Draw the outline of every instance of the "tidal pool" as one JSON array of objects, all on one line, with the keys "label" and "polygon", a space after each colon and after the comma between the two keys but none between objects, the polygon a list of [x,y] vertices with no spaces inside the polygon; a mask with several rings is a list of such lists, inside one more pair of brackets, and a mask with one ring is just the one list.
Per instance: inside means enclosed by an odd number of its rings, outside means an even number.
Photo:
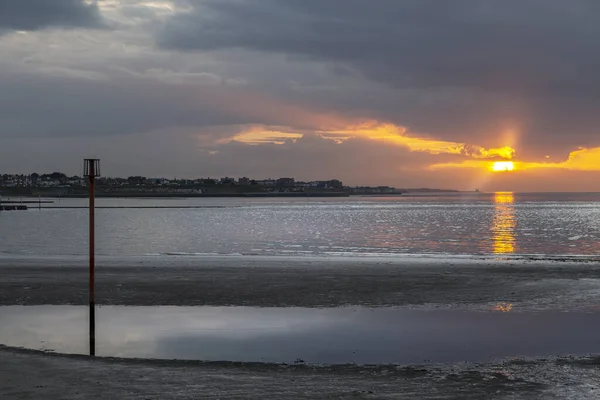
[{"label": "tidal pool", "polygon": [[[496,311],[413,310],[396,308],[365,308],[361,307],[320,309],[306,308],[191,307],[136,307],[102,306],[96,308],[96,355],[101,356],[218,361],[333,364],[416,364],[440,362],[487,362],[493,359],[558,355],[583,355],[600,353],[600,313],[516,312],[500,308]],[[74,354],[88,354],[88,308],[79,306],[0,306],[0,344],[12,346]]]}]

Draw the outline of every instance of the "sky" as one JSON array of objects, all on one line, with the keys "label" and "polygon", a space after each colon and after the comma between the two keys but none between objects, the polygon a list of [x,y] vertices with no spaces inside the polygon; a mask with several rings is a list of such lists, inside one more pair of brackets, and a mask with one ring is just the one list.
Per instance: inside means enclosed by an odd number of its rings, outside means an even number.
[{"label": "sky", "polygon": [[277,178],[291,176],[301,180],[341,179],[347,185],[387,185],[403,188],[423,187],[491,191],[600,191],[600,50],[600,2],[594,0],[255,0],[0,0],[0,173],[62,172],[80,175],[83,157],[99,157],[105,176]]}]

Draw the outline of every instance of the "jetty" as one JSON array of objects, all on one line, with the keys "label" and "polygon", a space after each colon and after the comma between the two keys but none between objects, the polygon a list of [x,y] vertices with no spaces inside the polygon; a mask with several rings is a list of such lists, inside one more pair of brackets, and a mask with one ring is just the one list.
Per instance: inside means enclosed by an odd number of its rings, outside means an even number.
[{"label": "jetty", "polygon": [[0,211],[25,211],[29,209],[30,205],[36,205],[36,208],[42,209],[42,205],[51,204],[55,202],[52,200],[42,200],[40,196],[38,199],[33,199],[29,198],[23,199],[22,197],[18,200],[12,200],[9,196],[8,198],[4,197],[4,198],[0,197]]}]

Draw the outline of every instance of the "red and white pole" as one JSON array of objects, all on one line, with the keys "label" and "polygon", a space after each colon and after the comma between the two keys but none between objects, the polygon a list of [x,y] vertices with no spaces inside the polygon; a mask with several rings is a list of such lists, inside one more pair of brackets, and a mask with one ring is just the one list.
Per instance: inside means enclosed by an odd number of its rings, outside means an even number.
[{"label": "red and white pole", "polygon": [[90,356],[95,356],[95,270],[95,178],[100,176],[99,165],[99,160],[95,159],[86,159],[84,166],[84,173],[89,179],[89,350]]},{"label": "red and white pole", "polygon": [[90,345],[90,355],[95,357],[95,184],[94,167],[92,164],[90,179],[89,218],[89,295],[90,321],[90,335],[89,339]]}]

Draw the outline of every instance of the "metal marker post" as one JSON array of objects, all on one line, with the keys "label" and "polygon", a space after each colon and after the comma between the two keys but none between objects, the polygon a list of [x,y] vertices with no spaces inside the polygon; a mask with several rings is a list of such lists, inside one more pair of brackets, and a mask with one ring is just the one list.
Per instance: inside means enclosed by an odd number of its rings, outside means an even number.
[{"label": "metal marker post", "polygon": [[100,176],[100,163],[98,159],[86,159],[84,162],[84,175],[89,178],[89,260],[89,342],[90,356],[95,356],[95,178]]}]

